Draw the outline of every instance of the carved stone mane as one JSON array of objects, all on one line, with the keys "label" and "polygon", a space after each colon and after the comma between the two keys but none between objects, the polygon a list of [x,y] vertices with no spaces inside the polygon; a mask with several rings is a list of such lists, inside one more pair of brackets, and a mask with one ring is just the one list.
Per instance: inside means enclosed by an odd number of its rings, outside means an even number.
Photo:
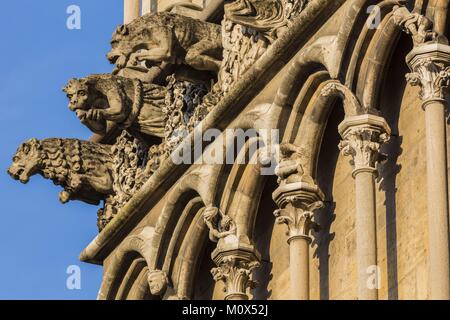
[{"label": "carved stone mane", "polygon": [[8,170],[8,173],[15,179],[19,180],[23,183],[27,183],[30,177],[36,174],[41,174],[44,178],[52,180],[55,184],[63,187],[64,191],[60,193],[60,200],[64,203],[70,200],[80,200],[92,204],[97,204],[113,192],[111,172],[112,163],[111,154],[111,147],[106,145],[74,139],[65,139],[51,138],[42,140],[32,139],[22,144],[18,149],[13,159],[13,163]]}]

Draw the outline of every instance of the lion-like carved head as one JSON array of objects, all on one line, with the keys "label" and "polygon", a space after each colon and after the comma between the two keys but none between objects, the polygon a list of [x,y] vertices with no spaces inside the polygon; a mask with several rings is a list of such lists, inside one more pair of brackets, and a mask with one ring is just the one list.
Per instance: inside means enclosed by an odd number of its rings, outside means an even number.
[{"label": "lion-like carved head", "polygon": [[13,158],[13,162],[11,166],[7,169],[8,174],[13,178],[23,183],[27,183],[32,176],[38,172],[42,165],[41,145],[37,139],[32,139],[20,145]]},{"label": "lion-like carved head", "polygon": [[122,68],[126,66],[129,57],[132,52],[132,47],[127,39],[129,36],[129,28],[125,25],[120,25],[113,34],[111,42],[111,47],[112,47],[111,51],[107,55],[107,59],[111,62],[109,63],[115,64],[118,68]]},{"label": "lion-like carved head", "polygon": [[86,79],[78,79],[74,78],[69,81],[67,85],[62,89],[66,94],[69,100],[69,109],[73,111],[80,110],[86,110],[90,108],[89,102],[89,87],[88,83]]}]

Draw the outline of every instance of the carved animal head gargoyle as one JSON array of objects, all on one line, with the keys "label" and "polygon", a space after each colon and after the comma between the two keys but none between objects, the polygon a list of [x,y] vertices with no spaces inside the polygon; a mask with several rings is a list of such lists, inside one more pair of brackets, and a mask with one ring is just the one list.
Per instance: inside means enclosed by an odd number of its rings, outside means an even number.
[{"label": "carved animal head gargoyle", "polygon": [[69,109],[72,111],[81,110],[85,110],[89,109],[89,97],[90,99],[89,91],[89,87],[86,79],[78,79],[74,78],[69,81],[67,85],[62,89],[66,94],[69,100]]},{"label": "carved animal head gargoyle", "polygon": [[286,28],[288,23],[288,19],[303,10],[306,3],[304,0],[293,1],[269,0],[235,0],[231,1],[225,1],[225,5],[224,9],[226,18],[233,22],[255,30],[267,36],[269,40],[275,40]]},{"label": "carved animal head gargoyle", "polygon": [[148,82],[152,74],[154,81],[162,70],[174,65],[184,65],[198,71],[209,71],[218,72],[222,58],[221,25],[210,23],[180,15],[164,12],[158,12],[144,15],[124,26],[119,26],[113,34],[111,42],[111,50],[107,55],[108,60],[117,67],[112,73],[125,76],[133,74],[132,78],[136,78]]},{"label": "carved animal head gargoyle", "polygon": [[33,138],[24,143],[21,144],[17,150],[13,158],[13,162],[7,170],[8,173],[13,179],[18,180],[22,183],[26,183],[29,181],[30,177],[37,173],[41,168],[43,164],[42,161],[41,146],[38,140]]},{"label": "carved animal head gargoyle", "polygon": [[13,162],[7,171],[13,178],[23,183],[27,183],[32,175],[41,174],[44,178],[52,180],[54,184],[62,186],[65,190],[60,193],[60,200],[64,203],[70,200],[80,200],[92,204],[97,204],[113,193],[111,172],[112,162],[110,155],[110,146],[103,145],[86,141],[82,141],[74,139],[60,139],[55,138],[42,140],[32,139],[20,145],[13,158]]}]

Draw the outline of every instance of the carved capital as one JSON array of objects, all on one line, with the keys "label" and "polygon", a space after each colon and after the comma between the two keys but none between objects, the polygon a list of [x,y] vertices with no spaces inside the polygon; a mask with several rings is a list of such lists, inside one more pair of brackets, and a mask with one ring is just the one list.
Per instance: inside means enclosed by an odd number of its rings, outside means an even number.
[{"label": "carved capital", "polygon": [[450,83],[450,46],[434,43],[415,48],[407,55],[407,62],[412,72],[406,75],[407,81],[413,86],[420,86],[421,89],[420,98],[425,102],[438,100],[443,101],[445,97],[446,90]]},{"label": "carved capital", "polygon": [[215,281],[222,281],[226,284],[224,290],[226,294],[225,300],[248,300],[247,289],[252,289],[257,286],[257,282],[252,280],[251,277],[252,270],[260,266],[260,257],[257,251],[252,245],[240,243],[236,243],[226,247],[218,248],[212,252],[212,257],[217,266],[210,271]]},{"label": "carved capital", "polygon": [[295,238],[304,238],[311,242],[309,234],[311,230],[318,230],[319,226],[313,221],[314,211],[324,206],[323,203],[324,195],[315,184],[310,184],[299,182],[280,186],[273,194],[273,198],[279,207],[279,209],[274,212],[277,224],[286,224],[288,228],[288,242]]},{"label": "carved capital", "polygon": [[352,156],[351,163],[354,168],[353,176],[362,171],[376,172],[376,163],[381,145],[389,140],[390,128],[384,119],[378,116],[370,115],[363,115],[361,116],[349,117],[342,122],[339,127],[339,131],[343,139],[339,145],[339,148],[344,156]]}]

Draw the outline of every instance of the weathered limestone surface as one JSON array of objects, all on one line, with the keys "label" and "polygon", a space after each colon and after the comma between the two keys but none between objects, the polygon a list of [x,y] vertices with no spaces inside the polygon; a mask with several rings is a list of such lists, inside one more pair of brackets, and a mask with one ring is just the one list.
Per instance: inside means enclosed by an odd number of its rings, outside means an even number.
[{"label": "weathered limestone surface", "polygon": [[[160,11],[139,17],[132,1],[127,1],[125,24],[116,28],[108,58],[116,67],[113,73],[71,80],[65,90],[70,101],[69,106],[83,124],[97,134],[91,142],[64,139],[36,141],[21,146],[8,172],[25,183],[31,175],[39,173],[63,186],[62,199],[105,203],[99,214],[100,233],[81,254],[81,260],[104,265],[105,273],[98,299],[446,299],[449,283],[441,273],[449,270],[444,255],[436,255],[448,242],[429,248],[436,240],[436,221],[448,222],[447,176],[432,177],[432,173],[448,170],[443,143],[437,149],[431,141],[448,142],[448,137],[428,124],[439,121],[439,114],[431,120],[426,108],[443,111],[449,75],[446,53],[446,15],[432,3],[413,12],[397,3],[377,1],[381,7],[380,26],[368,32],[366,1],[298,0],[234,0],[223,5],[213,1],[190,1],[175,7],[171,1],[144,1],[142,12]],[[203,155],[231,146],[224,129],[278,129],[281,140],[273,143],[276,162],[269,175],[262,175],[267,148],[259,146],[253,155],[250,148],[263,138],[251,136],[228,164],[198,163],[182,165],[175,163],[172,151],[191,150],[190,141],[210,128],[220,129],[215,138],[204,143]],[[430,60],[407,65],[406,56],[438,42],[440,50],[431,50],[430,57],[443,63],[430,68]],[[66,163],[50,163],[65,170],[59,177],[48,170],[48,156],[41,150],[50,150]],[[81,146],[82,153],[76,154],[67,145]],[[99,170],[99,176],[91,175],[90,164]],[[239,163],[244,158],[256,160],[251,163]]]}]

